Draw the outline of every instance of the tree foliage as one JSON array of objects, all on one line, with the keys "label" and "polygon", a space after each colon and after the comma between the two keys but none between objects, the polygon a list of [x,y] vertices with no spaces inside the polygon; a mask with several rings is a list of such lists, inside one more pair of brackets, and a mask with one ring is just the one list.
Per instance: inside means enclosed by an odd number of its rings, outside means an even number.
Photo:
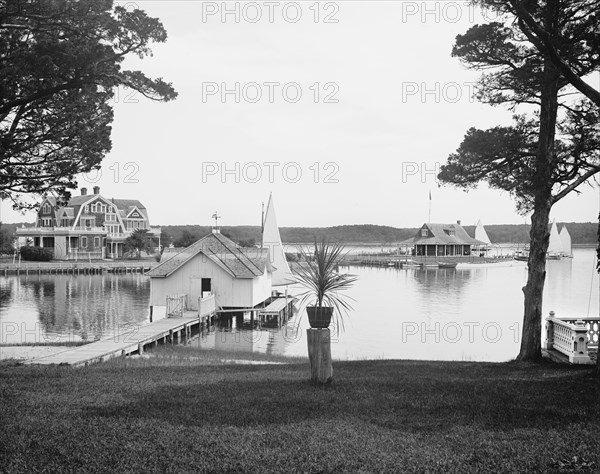
[{"label": "tree foliage", "polygon": [[14,252],[14,248],[15,234],[8,228],[0,222],[0,254],[11,254]]},{"label": "tree foliage", "polygon": [[111,147],[110,137],[113,114],[111,102],[118,87],[129,88],[152,100],[165,101],[174,99],[177,95],[172,86],[161,79],[150,79],[139,71],[122,69],[124,58],[133,55],[142,58],[151,54],[150,43],[166,42],[167,34],[159,20],[148,16],[142,10],[113,6],[113,0],[0,0],[0,139],[0,190],[10,197],[17,208],[33,207],[24,202],[22,194],[52,192],[66,200],[71,190],[76,187],[75,175],[99,168],[101,161]]},{"label": "tree foliage", "polygon": [[560,0],[532,0],[525,3],[516,1],[482,0],[477,2],[491,7],[507,15],[504,23],[498,22],[475,26],[457,37],[452,55],[460,58],[467,66],[483,72],[478,87],[478,99],[493,105],[505,105],[513,109],[524,104],[535,106],[535,113],[515,115],[513,125],[484,130],[470,129],[458,149],[441,169],[439,177],[443,182],[470,189],[485,180],[491,187],[509,191],[516,199],[520,212],[533,211],[530,235],[530,252],[527,283],[523,290],[525,296],[523,334],[519,360],[533,360],[541,358],[541,319],[542,297],[545,278],[545,261],[549,238],[548,225],[551,208],[558,201],[600,172],[600,137],[598,107],[587,97],[572,98],[572,82],[561,71],[548,48],[544,48],[533,38],[522,20],[514,16],[516,4],[555,38],[563,38],[558,51],[580,79],[600,68],[600,58],[593,48],[595,39],[589,35],[590,27],[588,19],[575,14],[567,2]]},{"label": "tree foliage", "polygon": [[[521,0],[474,0],[473,2],[507,15],[514,19],[514,25],[540,53],[551,62],[560,73],[563,78],[598,107],[600,107],[600,90],[595,88],[585,78],[591,71],[596,71],[600,54],[600,0],[547,0],[543,1]],[[549,6],[560,13],[559,28],[553,27],[552,23],[544,21],[539,13],[540,9]]]},{"label": "tree foliage", "polygon": [[197,232],[193,232],[187,229],[184,229],[181,234],[174,242],[174,247],[187,247],[191,245],[198,240],[199,240],[200,236]]},{"label": "tree foliage", "polygon": [[136,229],[130,236],[126,238],[123,245],[125,254],[133,255],[139,259],[142,251],[150,254],[154,252],[155,245],[147,230],[141,229]]}]

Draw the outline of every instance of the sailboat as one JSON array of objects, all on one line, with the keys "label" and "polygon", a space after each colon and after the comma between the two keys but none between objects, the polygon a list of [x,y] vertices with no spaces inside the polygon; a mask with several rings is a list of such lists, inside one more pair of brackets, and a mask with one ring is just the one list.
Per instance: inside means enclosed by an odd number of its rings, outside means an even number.
[{"label": "sailboat", "polygon": [[293,283],[294,279],[285,255],[276,218],[272,195],[270,195],[266,211],[263,218],[262,247],[268,248],[272,264],[275,268],[272,274],[272,286],[281,286]]},{"label": "sailboat", "polygon": [[562,256],[565,257],[572,258],[572,244],[571,237],[565,225],[564,224],[559,233],[560,238],[561,242],[562,251]]},{"label": "sailboat", "polygon": [[481,220],[478,220],[477,225],[475,231],[475,239],[483,242],[487,245],[486,246],[483,250],[485,251],[490,250],[491,241],[483,225]]},{"label": "sailboat", "polygon": [[553,220],[550,233],[550,237],[549,244],[546,257],[548,259],[561,259],[563,252],[563,243],[560,236],[555,220]]}]

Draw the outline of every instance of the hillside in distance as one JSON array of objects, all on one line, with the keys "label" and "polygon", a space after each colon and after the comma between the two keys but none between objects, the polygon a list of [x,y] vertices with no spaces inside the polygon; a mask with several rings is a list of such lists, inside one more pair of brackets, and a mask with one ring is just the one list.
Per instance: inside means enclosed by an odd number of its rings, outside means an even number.
[{"label": "hillside in distance", "polygon": [[[416,234],[418,228],[397,228],[388,226],[368,225],[344,225],[331,227],[281,227],[280,232],[283,243],[289,244],[296,243],[312,243],[315,239],[319,239],[323,236],[331,240],[339,240],[349,243],[380,244],[395,244],[412,237]],[[525,243],[529,242],[530,225],[518,224],[516,225],[490,225],[484,227],[493,243]],[[185,234],[190,239],[196,240],[211,232],[211,228],[207,226],[161,226],[165,242],[178,242]],[[597,230],[599,226],[595,223],[565,223],[572,238],[572,244],[585,244],[589,245],[598,243]],[[220,230],[236,242],[260,243],[260,226],[224,226]],[[463,226],[470,236],[474,236],[475,226]],[[564,223],[557,223],[560,229]]]}]

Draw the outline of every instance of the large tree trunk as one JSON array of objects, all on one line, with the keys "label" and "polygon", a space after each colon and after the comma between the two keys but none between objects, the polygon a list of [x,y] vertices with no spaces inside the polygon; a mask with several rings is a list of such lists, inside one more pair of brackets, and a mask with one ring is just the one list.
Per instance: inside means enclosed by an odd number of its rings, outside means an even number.
[{"label": "large tree trunk", "polygon": [[528,264],[528,279],[526,285],[523,289],[524,295],[524,316],[521,346],[518,360],[540,360],[542,356],[541,349],[541,329],[542,313],[543,291],[546,273],[546,254],[549,243],[549,234],[548,227],[551,204],[548,199],[545,205],[537,207],[532,216],[532,223],[530,233],[530,252]]},{"label": "large tree trunk", "polygon": [[[546,253],[549,243],[549,232],[548,228],[550,211],[553,203],[552,190],[552,175],[555,168],[554,145],[556,128],[558,104],[558,96],[560,76],[550,59],[546,57],[544,64],[543,82],[541,92],[540,121],[539,140],[535,166],[534,193],[534,209],[530,233],[530,252],[528,264],[528,279],[526,285],[523,289],[524,295],[524,319],[520,352],[516,360],[531,361],[541,360],[542,356],[541,347],[541,330],[543,291],[545,280]],[[545,23],[549,31],[555,27],[555,15],[556,2],[550,2],[546,8],[546,16]]]}]

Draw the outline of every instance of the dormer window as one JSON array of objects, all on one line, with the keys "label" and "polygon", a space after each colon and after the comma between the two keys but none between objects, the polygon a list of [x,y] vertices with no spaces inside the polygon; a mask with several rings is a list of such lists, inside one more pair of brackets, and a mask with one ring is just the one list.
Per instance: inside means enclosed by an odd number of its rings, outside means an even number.
[{"label": "dormer window", "polygon": [[42,209],[42,213],[45,214],[49,214],[51,211],[51,206],[47,202],[43,205]]},{"label": "dormer window", "polygon": [[428,234],[428,229],[424,228],[422,229],[421,230],[421,236],[424,237],[428,237],[429,233]]},{"label": "dormer window", "polygon": [[450,236],[454,236],[455,234],[455,230],[453,229],[447,229],[446,228],[445,233]]},{"label": "dormer window", "polygon": [[85,205],[84,208],[84,213],[88,214],[90,210],[89,205]]}]

